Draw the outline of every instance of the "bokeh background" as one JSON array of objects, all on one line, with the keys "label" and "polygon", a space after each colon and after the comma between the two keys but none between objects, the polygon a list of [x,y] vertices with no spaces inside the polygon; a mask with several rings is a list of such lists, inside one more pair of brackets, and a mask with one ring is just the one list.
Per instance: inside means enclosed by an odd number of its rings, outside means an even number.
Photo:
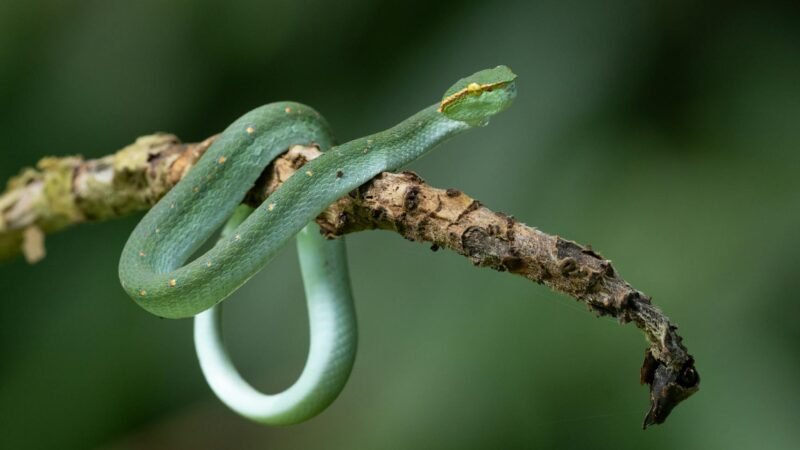
[{"label": "bokeh background", "polygon": [[[333,449],[480,448],[709,449],[797,448],[800,437],[800,377],[797,282],[800,215],[800,17],[796,2],[710,3],[705,2],[461,1],[122,1],[4,0],[0,6],[0,180],[47,155],[103,156],[150,132],[169,130],[189,142],[219,131],[249,108],[287,98],[311,104],[328,118],[342,141],[382,129],[435,101],[454,80],[481,68],[507,63],[519,74],[519,101],[487,128],[451,141],[411,167],[434,186],[455,187],[542,230],[593,245],[637,288],[647,293],[677,322],[702,376],[701,392],[677,409],[666,425],[640,431],[648,395],[637,379],[645,343],[637,329],[594,317],[574,300],[513,276],[475,268],[462,258],[379,231],[347,237],[360,323],[360,349],[351,380],[339,399],[324,413],[303,425],[265,428],[231,414],[211,393],[196,365],[189,320],[157,320],[132,303],[117,284],[117,261],[124,243],[139,217],[81,226],[48,238],[48,258],[31,267],[19,259],[0,267],[0,448],[206,449],[219,448]],[[309,339],[294,246],[287,246],[278,259],[226,303],[226,336],[242,372],[259,388],[277,392],[301,372]]]}]

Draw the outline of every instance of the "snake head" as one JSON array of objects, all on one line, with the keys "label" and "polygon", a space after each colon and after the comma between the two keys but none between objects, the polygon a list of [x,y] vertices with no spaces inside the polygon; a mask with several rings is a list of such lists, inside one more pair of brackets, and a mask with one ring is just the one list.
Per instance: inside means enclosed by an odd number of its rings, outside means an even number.
[{"label": "snake head", "polygon": [[470,76],[461,79],[451,86],[445,93],[439,107],[439,112],[451,119],[465,122],[474,126],[481,126],[487,124],[490,117],[504,110],[510,106],[516,95],[515,74],[507,66],[497,66],[497,67],[480,71]]},{"label": "snake head", "polygon": [[650,409],[645,418],[643,428],[650,425],[663,423],[675,406],[695,393],[699,388],[700,378],[694,366],[694,359],[690,356],[681,364],[674,367],[663,363],[655,358],[648,349],[645,356],[645,360],[641,370],[641,384],[650,384]]}]

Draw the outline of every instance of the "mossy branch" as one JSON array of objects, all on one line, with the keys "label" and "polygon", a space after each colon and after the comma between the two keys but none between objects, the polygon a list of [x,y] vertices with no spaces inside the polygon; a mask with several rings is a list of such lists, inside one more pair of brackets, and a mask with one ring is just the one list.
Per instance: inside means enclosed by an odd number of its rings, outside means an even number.
[{"label": "mossy branch", "polygon": [[[492,211],[457,189],[438,189],[427,184],[414,173],[386,173],[381,174],[326,209],[316,220],[330,238],[369,229],[393,230],[409,240],[431,243],[431,250],[449,249],[468,258],[474,265],[512,273],[571,296],[584,303],[596,314],[615,317],[622,323],[632,322],[643,331],[649,344],[640,376],[641,383],[649,383],[651,406],[644,425],[663,422],[674,406],[697,390],[699,382],[693,359],[684,346],[676,328],[647,296],[633,288],[621,278],[609,261],[590,248],[562,238],[544,233],[505,214]],[[202,142],[184,144],[171,134],[155,134],[138,138],[136,142],[111,155],[89,161],[79,157],[45,158],[10,180],[0,199],[0,261],[22,253],[31,264],[44,257],[44,236],[78,223],[112,219],[150,208],[186,174],[216,138],[211,137]],[[259,204],[302,165],[321,154],[315,147],[295,146],[270,165],[244,200],[253,205]]]}]

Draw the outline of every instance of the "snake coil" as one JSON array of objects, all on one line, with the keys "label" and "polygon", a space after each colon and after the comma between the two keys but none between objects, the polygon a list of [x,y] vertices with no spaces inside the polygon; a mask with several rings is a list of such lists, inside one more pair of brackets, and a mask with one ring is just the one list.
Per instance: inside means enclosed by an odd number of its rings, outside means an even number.
[{"label": "snake coil", "polygon": [[[447,90],[440,102],[419,112],[391,128],[335,147],[326,121],[312,108],[293,102],[272,103],[252,110],[229,126],[198,161],[194,168],[143,217],[124,246],[119,265],[120,284],[136,303],[153,314],[170,319],[196,316],[194,334],[200,366],[213,391],[233,410],[253,420],[269,424],[299,423],[319,413],[337,397],[348,379],[355,357],[358,333],[348,274],[344,239],[328,241],[321,236],[314,220],[326,207],[383,171],[394,170],[411,162],[451,136],[487,124],[490,117],[508,108],[516,94],[514,73],[503,65],[462,78]],[[292,386],[276,395],[265,395],[254,389],[238,374],[221,340],[221,302],[267,264],[277,252],[295,234],[307,300],[311,335],[310,349],[303,372]],[[254,210],[238,205],[268,164],[293,144],[314,144],[324,153],[286,181],[264,203]],[[225,224],[220,240],[209,250],[190,262],[186,262],[221,225]]]}]

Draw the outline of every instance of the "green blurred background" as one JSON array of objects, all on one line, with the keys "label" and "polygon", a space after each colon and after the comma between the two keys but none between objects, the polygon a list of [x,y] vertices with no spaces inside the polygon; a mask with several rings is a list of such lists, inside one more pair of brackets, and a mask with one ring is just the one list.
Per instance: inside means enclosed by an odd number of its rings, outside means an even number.
[{"label": "green blurred background", "polygon": [[[667,424],[642,432],[639,425],[647,408],[647,389],[636,384],[645,342],[634,326],[594,317],[573,300],[522,279],[472,267],[464,258],[377,231],[348,237],[360,327],[360,349],[352,377],[340,398],[319,417],[298,426],[268,429],[243,420],[225,408],[207,388],[194,356],[190,321],[157,320],[133,304],[118,286],[116,267],[122,246],[139,217],[77,227],[47,239],[48,258],[31,267],[19,259],[0,267],[0,448],[209,449],[213,448],[350,449],[437,448],[789,449],[800,443],[800,402],[796,281],[800,218],[800,17],[796,4],[761,2],[748,6],[694,2],[468,1],[114,1],[4,0],[0,6],[0,181],[45,155],[103,156],[154,130],[174,132],[186,141],[205,139],[254,106],[285,98],[311,104],[328,118],[342,141],[382,129],[433,102],[455,79],[482,68],[506,63],[519,74],[517,103],[488,127],[452,141],[411,167],[436,187],[458,187],[488,205],[543,230],[589,244],[609,258],[628,281],[645,292],[676,321],[701,374],[701,391],[675,411]],[[293,245],[227,303],[226,336],[242,372],[259,388],[275,391],[287,386],[301,371],[308,342],[304,303]]]}]

